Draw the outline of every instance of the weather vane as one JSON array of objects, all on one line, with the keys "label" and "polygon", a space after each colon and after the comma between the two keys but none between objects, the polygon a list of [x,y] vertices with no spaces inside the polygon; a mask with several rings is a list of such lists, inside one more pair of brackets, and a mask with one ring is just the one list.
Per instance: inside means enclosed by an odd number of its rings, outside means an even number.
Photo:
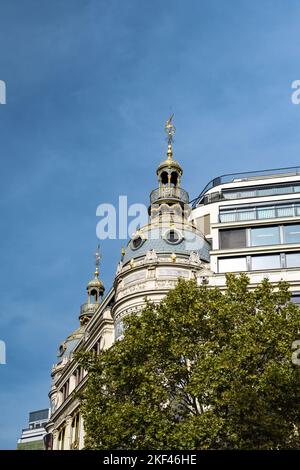
[{"label": "weather vane", "polygon": [[171,145],[174,140],[174,135],[176,131],[176,129],[172,122],[173,116],[174,118],[174,112],[167,121],[164,128],[167,135],[167,140],[169,145]]}]

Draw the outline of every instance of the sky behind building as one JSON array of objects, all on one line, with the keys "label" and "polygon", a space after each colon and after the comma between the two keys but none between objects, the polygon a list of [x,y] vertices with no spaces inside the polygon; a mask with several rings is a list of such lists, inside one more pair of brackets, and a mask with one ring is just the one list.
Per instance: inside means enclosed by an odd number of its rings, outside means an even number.
[{"label": "sky behind building", "polygon": [[[80,305],[86,300],[85,287],[93,272],[93,255],[96,245],[96,206],[105,202],[117,205],[119,195],[128,195],[128,203],[148,203],[149,192],[156,187],[155,169],[165,155],[166,145],[163,127],[171,112],[175,113],[176,132],[173,157],[179,160],[184,170],[182,186],[189,191],[192,200],[212,177],[227,173],[300,165],[300,107],[291,103],[291,83],[299,78],[300,3],[295,0],[230,1],[196,0],[165,2],[158,0],[106,0],[0,0],[0,79],[6,82],[6,105],[0,105],[1,178],[1,207],[0,337],[7,345],[7,365],[0,365],[0,449],[14,448],[29,411],[47,407],[51,368],[59,343],[77,326]],[[108,291],[113,279],[124,240],[101,241],[102,256],[101,277]]]}]

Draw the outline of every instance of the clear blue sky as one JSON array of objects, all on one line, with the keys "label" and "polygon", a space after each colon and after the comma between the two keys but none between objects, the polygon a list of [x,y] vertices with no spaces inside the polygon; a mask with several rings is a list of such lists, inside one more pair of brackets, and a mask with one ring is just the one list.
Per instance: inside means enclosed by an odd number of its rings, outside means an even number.
[{"label": "clear blue sky", "polygon": [[[130,203],[147,202],[149,191],[156,186],[155,169],[165,152],[163,125],[171,110],[175,112],[176,136],[175,155],[185,170],[183,185],[194,198],[210,178],[225,173],[300,164],[300,107],[291,103],[291,82],[300,78],[300,1],[258,0],[254,1],[194,0],[165,2],[158,0],[0,0],[0,78],[7,83],[7,105],[0,105],[1,207],[0,338],[7,343],[7,365],[0,365],[0,448],[14,448],[29,411],[47,406],[51,366],[55,359],[58,344],[78,325],[79,306],[86,299],[85,288],[93,269],[93,254],[96,243],[96,207],[103,202],[116,203],[120,194],[127,194]],[[103,261],[101,274],[107,288],[111,285],[123,241],[102,242]]]}]

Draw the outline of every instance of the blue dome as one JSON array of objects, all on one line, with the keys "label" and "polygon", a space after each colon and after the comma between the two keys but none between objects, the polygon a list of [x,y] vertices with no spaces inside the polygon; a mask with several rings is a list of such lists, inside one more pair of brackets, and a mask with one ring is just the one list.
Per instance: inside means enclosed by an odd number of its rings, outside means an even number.
[{"label": "blue dome", "polygon": [[80,327],[67,337],[65,341],[60,345],[58,355],[58,362],[61,362],[62,358],[69,357],[75,348],[82,337],[84,332],[84,328],[85,327],[81,326]]},{"label": "blue dome", "polygon": [[[211,248],[209,244],[205,239],[205,238],[195,231],[184,228],[183,230],[175,228],[162,230],[158,228],[149,230],[148,232],[143,231],[141,237],[143,241],[138,248],[134,248],[131,239],[129,242],[125,250],[125,254],[123,260],[124,265],[132,259],[135,259],[146,255],[149,250],[154,249],[157,254],[170,253],[190,255],[191,251],[198,252],[201,260],[209,262],[209,252]],[[170,243],[164,235],[171,230],[173,230],[181,235],[176,243]]]}]

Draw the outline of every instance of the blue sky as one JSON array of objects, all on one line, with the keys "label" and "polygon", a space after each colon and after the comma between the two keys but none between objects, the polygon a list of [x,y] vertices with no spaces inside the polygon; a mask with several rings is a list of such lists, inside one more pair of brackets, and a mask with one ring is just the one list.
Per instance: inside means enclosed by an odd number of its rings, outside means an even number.
[{"label": "blue sky", "polygon": [[[298,165],[300,161],[300,107],[291,103],[291,82],[300,78],[300,5],[298,1],[257,0],[253,1],[194,0],[165,2],[159,0],[0,0],[0,78],[7,84],[7,105],[0,105],[0,202],[1,220],[0,243],[1,259],[0,282],[0,339],[7,343],[7,365],[0,365],[0,449],[14,448],[29,411],[47,406],[51,366],[54,361],[58,344],[78,325],[79,307],[86,300],[85,288],[93,270],[93,254],[96,243],[96,207],[102,202],[117,203],[119,195],[128,195],[129,203],[148,202],[149,191],[156,187],[155,167],[164,157],[166,146],[162,125],[172,110],[175,114],[176,134],[175,155],[184,168],[183,185],[194,198],[210,179],[223,173]],[[108,290],[113,278],[123,241],[106,241],[101,244],[103,256],[101,275]]]}]

